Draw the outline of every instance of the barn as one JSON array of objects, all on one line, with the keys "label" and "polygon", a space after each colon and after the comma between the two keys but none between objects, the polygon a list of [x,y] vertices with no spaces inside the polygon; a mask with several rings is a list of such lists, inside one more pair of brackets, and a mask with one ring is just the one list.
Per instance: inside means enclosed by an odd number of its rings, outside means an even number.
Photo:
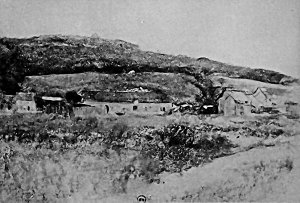
[{"label": "barn", "polygon": [[[162,114],[169,111],[173,106],[171,99],[166,96],[156,92],[147,90],[141,87],[125,91],[82,91],[85,100],[84,104],[88,106],[82,107],[82,109],[94,109],[97,113],[98,114],[104,115],[108,114],[113,115],[138,114]],[[80,110],[77,107],[76,111]]]},{"label": "barn", "polygon": [[137,114],[162,114],[166,112],[167,112],[173,108],[173,104],[171,103],[145,103],[147,102],[140,103],[137,99],[133,102],[100,102],[88,100],[86,100],[86,101],[78,106],[74,106],[74,111],[75,115],[82,116],[89,114],[94,116],[103,115],[114,115]]},{"label": "barn", "polygon": [[276,104],[271,100],[271,97],[267,92],[265,88],[257,88],[252,94],[246,95],[251,99],[252,103],[253,108],[254,106],[254,111],[257,112],[262,112],[267,110],[268,109],[272,109],[274,108]]}]

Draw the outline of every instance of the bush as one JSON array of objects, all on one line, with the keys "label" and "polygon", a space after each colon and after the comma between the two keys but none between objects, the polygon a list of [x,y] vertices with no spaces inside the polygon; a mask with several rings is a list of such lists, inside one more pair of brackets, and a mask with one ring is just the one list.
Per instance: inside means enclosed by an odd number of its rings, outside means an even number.
[{"label": "bush", "polygon": [[[54,163],[60,163],[63,156],[65,161],[70,154],[77,157],[82,156],[87,156],[93,159],[105,159],[108,164],[107,169],[113,181],[112,185],[114,192],[126,192],[127,183],[130,177],[140,177],[149,183],[159,181],[157,175],[165,171],[170,172],[179,172],[209,162],[214,158],[220,156],[229,152],[232,145],[225,137],[215,135],[217,129],[215,126],[203,123],[199,126],[191,126],[175,123],[159,129],[151,127],[130,128],[124,123],[116,123],[111,130],[103,130],[103,126],[94,118],[77,118],[71,119],[59,118],[51,119],[51,115],[14,115],[0,120],[1,129],[0,133],[2,141],[15,140],[15,143],[21,143],[20,147],[25,149],[24,154],[28,148],[33,149],[32,153],[40,159],[45,159],[45,157],[55,157]],[[36,159],[30,160],[30,156],[21,155],[29,165],[37,160]],[[26,169],[20,168],[22,172],[28,170],[34,172],[33,168]],[[128,158],[130,153],[134,154],[134,158]],[[26,142],[26,146],[21,144]],[[114,176],[120,174],[117,178]]]},{"label": "bush", "polygon": [[[51,115],[17,115],[10,116],[6,116],[0,119],[0,138],[7,141],[11,140],[15,140],[22,143],[31,143],[36,141],[40,143],[44,142],[48,142],[52,138],[65,138],[67,133],[69,138],[71,134],[75,138],[79,137],[79,136],[87,138],[93,132],[97,132],[101,131],[102,127],[96,118],[90,118],[80,119],[76,118],[72,120],[58,117],[53,119]],[[69,139],[62,139],[65,141],[69,141]]]}]

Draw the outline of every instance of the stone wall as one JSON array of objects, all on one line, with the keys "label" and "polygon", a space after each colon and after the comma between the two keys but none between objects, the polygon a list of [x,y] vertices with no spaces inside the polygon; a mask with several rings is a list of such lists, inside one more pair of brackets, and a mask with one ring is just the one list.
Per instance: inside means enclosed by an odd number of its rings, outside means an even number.
[{"label": "stone wall", "polygon": [[103,108],[92,107],[86,106],[82,106],[84,107],[74,107],[73,110],[75,116],[78,117],[84,117],[82,118],[89,117],[97,117],[101,115],[104,115],[105,113],[105,112]]},{"label": "stone wall", "polygon": [[166,112],[172,109],[172,103],[125,103],[103,102],[91,102],[93,103],[88,103],[93,106],[91,107],[75,107],[74,110],[75,117],[76,115],[85,117],[89,115],[96,116],[111,114],[109,115],[115,115],[116,113],[127,114],[157,114]]}]

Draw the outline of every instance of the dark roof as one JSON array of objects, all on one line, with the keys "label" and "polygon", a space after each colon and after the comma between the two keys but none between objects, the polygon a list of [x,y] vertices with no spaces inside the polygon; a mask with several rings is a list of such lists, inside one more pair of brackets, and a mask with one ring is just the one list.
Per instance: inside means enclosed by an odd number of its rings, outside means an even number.
[{"label": "dark roof", "polygon": [[286,101],[285,104],[293,105],[297,105],[299,103],[292,101]]},{"label": "dark roof", "polygon": [[73,105],[75,107],[95,107],[93,106],[88,104],[82,103],[78,103]]}]

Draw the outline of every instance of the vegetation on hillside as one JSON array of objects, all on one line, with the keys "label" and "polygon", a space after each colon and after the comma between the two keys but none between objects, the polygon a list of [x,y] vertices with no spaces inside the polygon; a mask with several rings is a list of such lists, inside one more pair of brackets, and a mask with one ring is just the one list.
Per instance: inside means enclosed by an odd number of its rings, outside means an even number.
[{"label": "vegetation on hillside", "polygon": [[51,35],[47,36],[34,37],[25,39],[5,38],[0,38],[1,74],[1,80],[2,84],[13,84],[11,85],[2,85],[0,88],[5,92],[10,93],[18,90],[17,84],[23,82],[24,76],[35,75],[62,74],[70,74],[86,72],[95,72],[113,74],[117,74],[131,71],[140,72],[182,73],[193,76],[205,76],[217,73],[225,76],[245,78],[273,83],[279,83],[283,79],[292,81],[292,78],[276,72],[262,69],[253,69],[235,66],[201,58],[197,60],[186,56],[175,56],[139,50],[138,46],[121,40],[106,40],[96,37],[85,37],[73,36]]},{"label": "vegetation on hillside", "polygon": [[[260,120],[243,123],[243,128],[240,124],[228,125],[219,125],[200,122],[193,124],[178,122],[156,128],[150,126],[138,127],[129,127],[125,124],[118,122],[108,128],[102,121],[95,118],[80,118],[66,119],[62,117],[53,115],[27,115],[18,114],[11,116],[2,116],[0,120],[0,189],[1,193],[0,200],[4,202],[29,201],[36,201],[51,202],[59,200],[63,201],[71,197],[94,198],[101,199],[117,193],[126,193],[131,180],[140,181],[144,184],[155,182],[162,185],[160,174],[179,172],[180,173],[193,167],[208,163],[218,157],[233,154],[232,148],[237,146],[228,139],[227,135],[235,136],[267,138],[271,137],[275,138],[279,136],[290,136],[296,132],[288,131],[290,120],[286,120],[285,124],[276,118],[265,118]],[[293,166],[288,159],[284,164],[287,169],[292,170]]]},{"label": "vegetation on hillside", "polygon": [[76,91],[90,92],[92,93],[108,91],[112,92],[119,91],[129,91],[135,88],[142,88],[147,91],[156,93],[166,99],[171,97],[173,101],[195,101],[195,95],[201,95],[201,91],[194,85],[196,81],[194,77],[180,73],[174,74],[176,73],[137,73],[133,75],[123,74],[106,74],[89,72],[87,73],[69,74],[34,76],[30,76],[26,78],[22,86],[23,89],[45,95],[53,95],[55,91],[63,94],[67,91],[75,90]]}]

